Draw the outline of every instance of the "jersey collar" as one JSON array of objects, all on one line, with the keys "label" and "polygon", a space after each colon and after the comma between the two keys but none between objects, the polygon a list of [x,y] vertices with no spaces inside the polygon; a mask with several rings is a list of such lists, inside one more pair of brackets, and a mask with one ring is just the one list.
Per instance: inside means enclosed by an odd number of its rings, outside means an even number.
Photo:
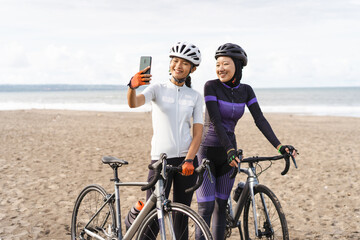
[{"label": "jersey collar", "polygon": [[219,79],[217,80],[225,87],[231,89],[236,89],[240,87],[241,83],[238,83],[240,84],[232,88],[224,83]]}]

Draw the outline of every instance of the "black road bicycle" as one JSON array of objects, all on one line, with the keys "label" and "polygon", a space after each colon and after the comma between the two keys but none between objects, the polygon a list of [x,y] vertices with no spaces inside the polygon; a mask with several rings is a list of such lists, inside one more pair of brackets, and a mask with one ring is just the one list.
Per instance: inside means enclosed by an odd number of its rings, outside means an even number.
[{"label": "black road bicycle", "polygon": [[[243,159],[242,150],[238,150],[238,156],[241,161],[241,164],[248,163],[248,168],[241,168],[239,163],[237,169],[235,168],[232,177],[233,179],[237,173],[244,173],[248,175],[246,182],[239,182],[237,187],[234,191],[234,198],[236,205],[233,210],[231,198],[229,196],[226,215],[226,230],[224,238],[229,238],[232,233],[232,228],[238,228],[241,240],[246,239],[246,240],[261,239],[274,239],[289,240],[289,234],[285,215],[278,199],[274,193],[269,188],[264,185],[259,184],[258,177],[261,173],[270,168],[271,164],[263,170],[259,162],[270,161],[270,163],[276,160],[285,159],[285,168],[281,174],[284,175],[288,172],[290,165],[290,157],[291,157],[296,168],[297,168],[295,156],[288,154],[270,157],[251,157]],[[243,212],[243,225],[244,235],[241,226],[240,216]],[[257,168],[260,168],[260,172],[257,174]]]}]

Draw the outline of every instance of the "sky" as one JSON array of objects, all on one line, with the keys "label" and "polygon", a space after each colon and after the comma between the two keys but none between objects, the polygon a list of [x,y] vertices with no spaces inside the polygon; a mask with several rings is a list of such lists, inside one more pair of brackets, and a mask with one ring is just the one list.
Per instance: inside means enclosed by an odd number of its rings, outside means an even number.
[{"label": "sky", "polygon": [[248,65],[243,70],[242,82],[258,88],[281,87],[317,87],[360,86],[360,1],[356,0],[184,0],[135,0],[129,1],[110,0],[0,0],[0,84],[127,84],[129,80],[139,69],[140,56],[152,56],[152,82],[163,82],[169,80],[169,48],[179,41],[188,41],[198,46],[202,54],[202,63],[192,75],[193,86],[201,90],[206,80],[216,79],[214,53],[220,45],[229,42],[239,44],[248,54]]}]

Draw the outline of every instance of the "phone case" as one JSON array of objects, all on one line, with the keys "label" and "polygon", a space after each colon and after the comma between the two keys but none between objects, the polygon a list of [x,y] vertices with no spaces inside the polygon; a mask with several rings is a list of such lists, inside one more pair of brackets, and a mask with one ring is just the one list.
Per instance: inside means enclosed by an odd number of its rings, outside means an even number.
[{"label": "phone case", "polygon": [[[140,71],[149,66],[151,67],[151,65],[152,57],[150,56],[142,56],[140,60],[140,67],[139,69]],[[151,69],[151,68],[144,73],[146,74],[150,74],[151,70],[150,72]]]}]

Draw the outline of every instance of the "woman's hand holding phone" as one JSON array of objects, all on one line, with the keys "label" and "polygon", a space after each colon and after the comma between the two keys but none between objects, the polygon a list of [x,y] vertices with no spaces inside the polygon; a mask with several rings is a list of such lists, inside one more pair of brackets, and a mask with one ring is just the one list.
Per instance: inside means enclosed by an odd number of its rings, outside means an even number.
[{"label": "woman's hand holding phone", "polygon": [[131,89],[135,89],[139,87],[140,86],[145,85],[149,85],[151,80],[152,75],[150,74],[143,74],[150,69],[150,66],[148,66],[134,75],[131,79],[129,84],[128,85]]}]

